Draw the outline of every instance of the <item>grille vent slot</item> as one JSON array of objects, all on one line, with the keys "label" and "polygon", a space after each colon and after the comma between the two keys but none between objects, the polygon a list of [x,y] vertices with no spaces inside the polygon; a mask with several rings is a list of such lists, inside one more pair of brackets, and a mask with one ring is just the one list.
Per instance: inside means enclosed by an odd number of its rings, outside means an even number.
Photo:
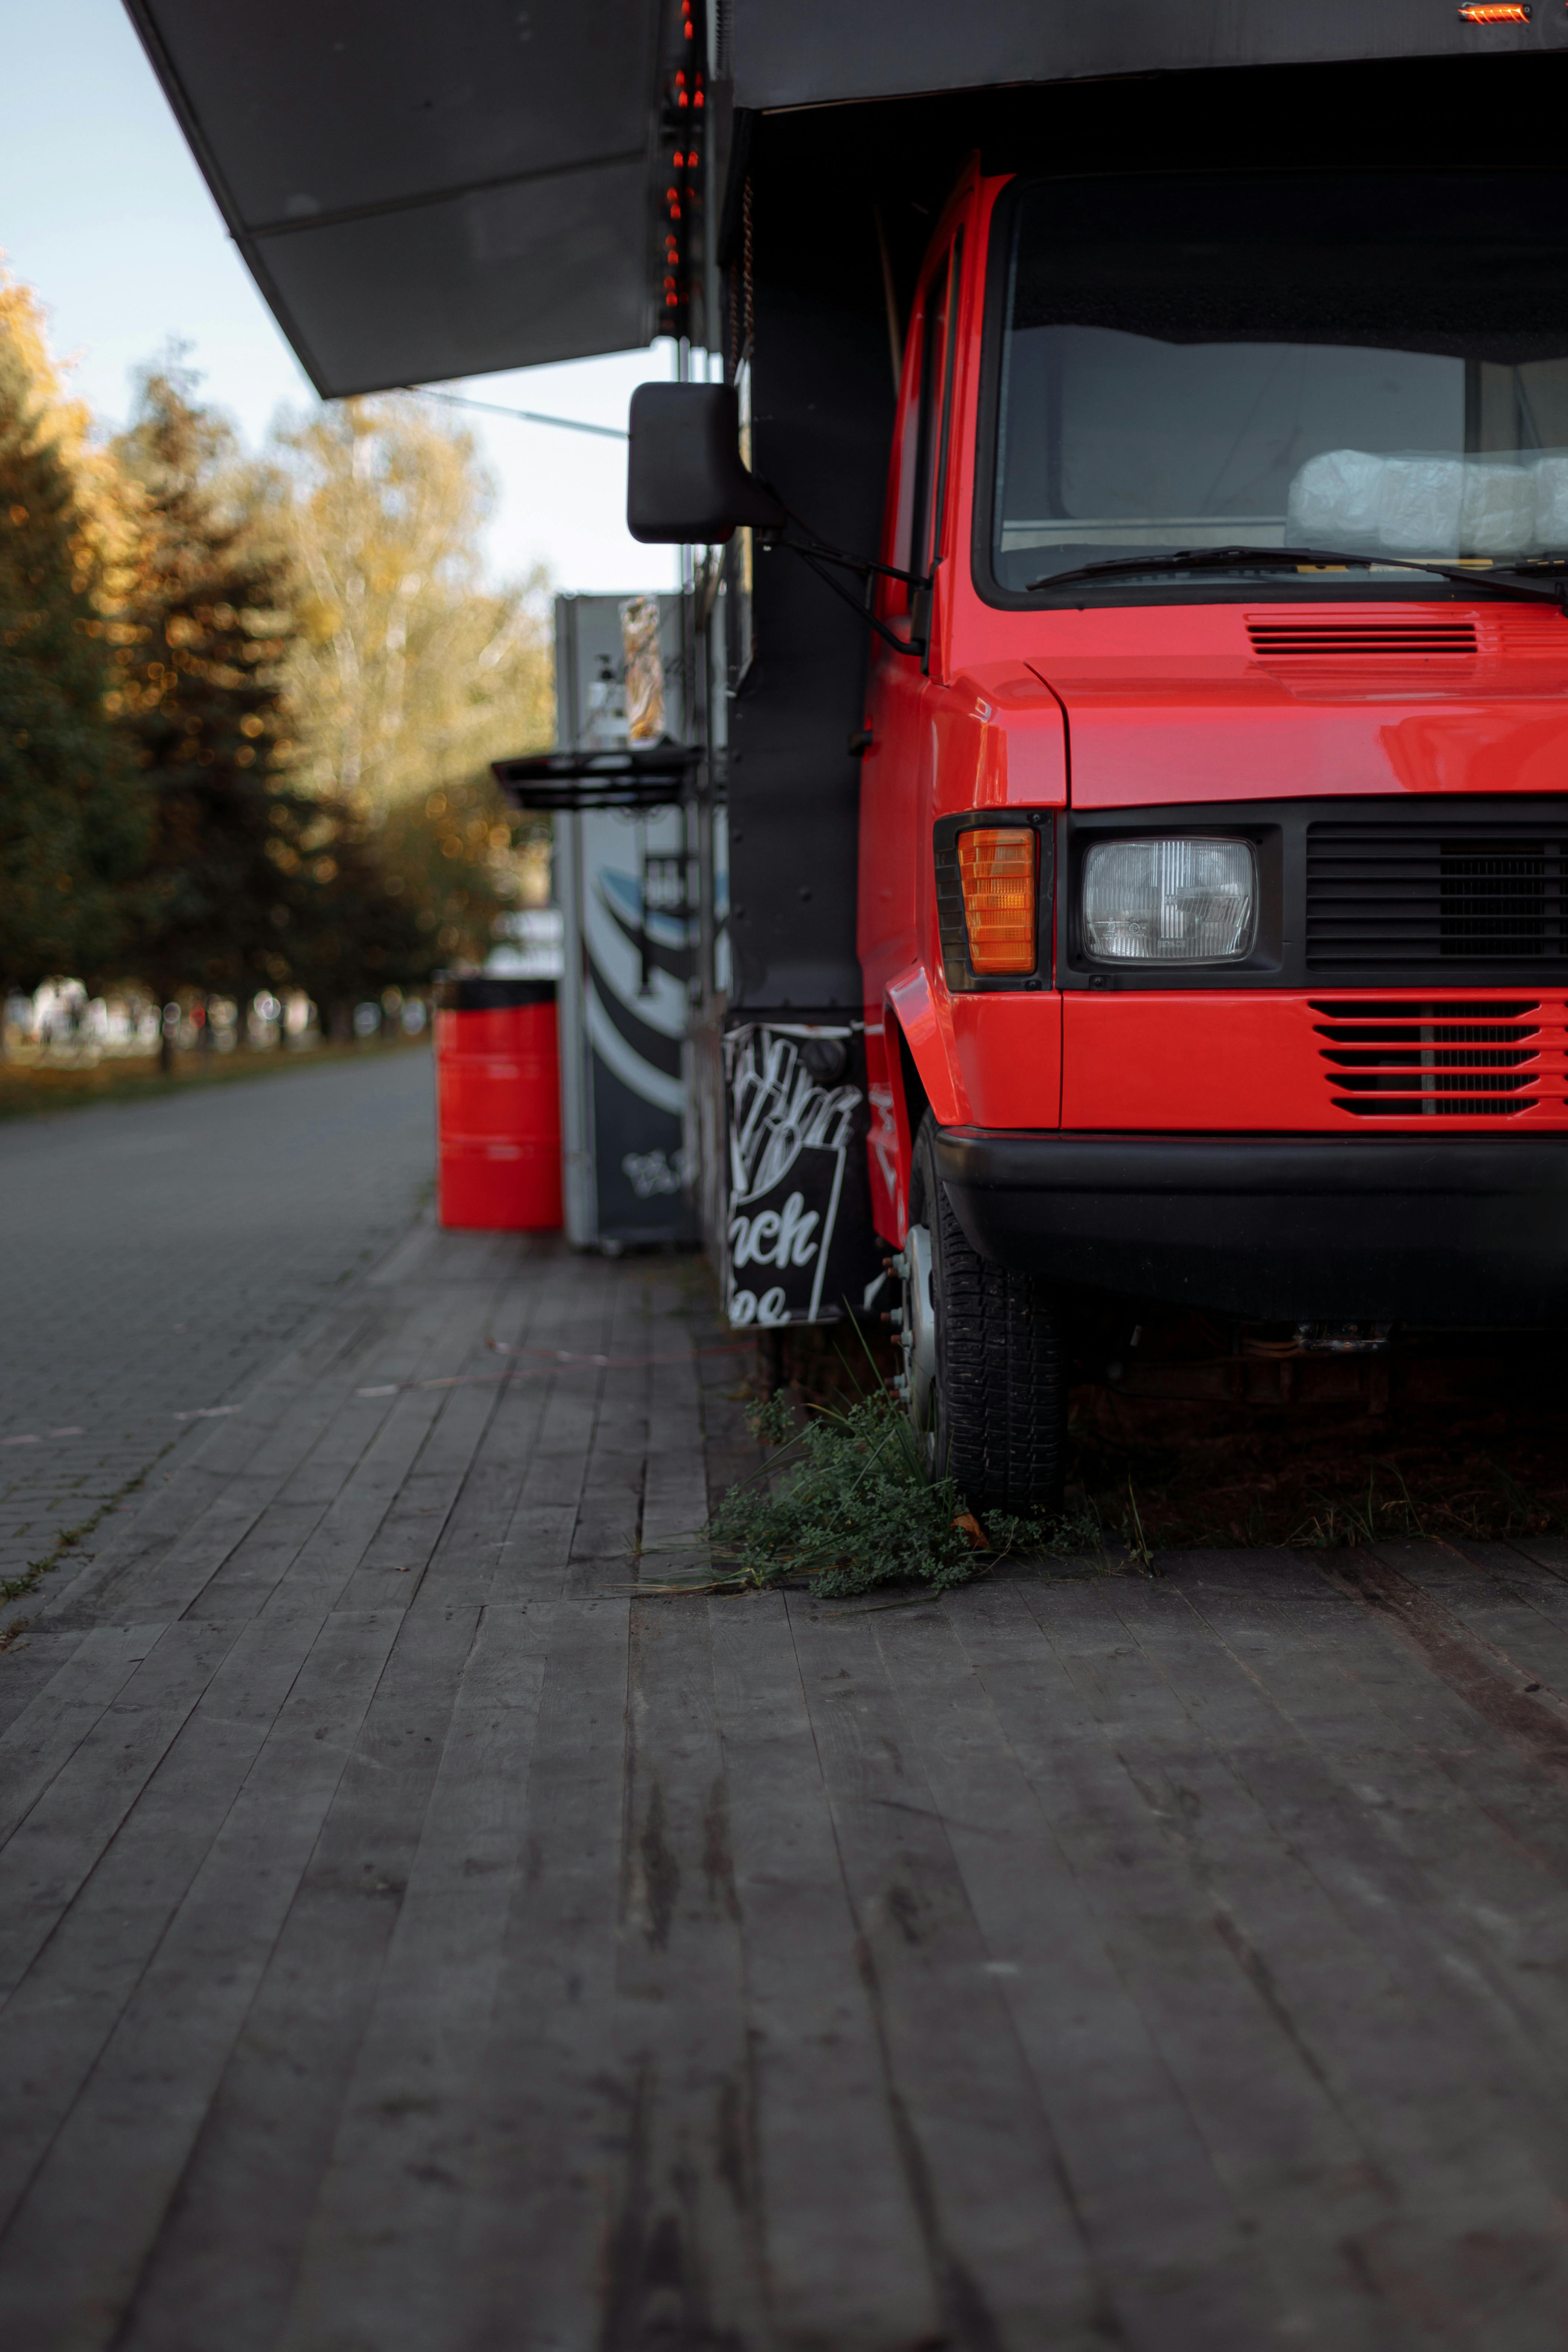
[{"label": "grille vent slot", "polygon": [[1468,619],[1352,620],[1247,621],[1247,633],[1255,652],[1268,662],[1323,661],[1373,661],[1393,665],[1439,658],[1475,659],[1479,650],[1476,625]]},{"label": "grille vent slot", "polygon": [[1394,1002],[1313,1002],[1314,1026],[1328,1082],[1337,1108],[1361,1118],[1511,1118],[1532,1109],[1540,1100],[1542,1045],[1538,1003]]},{"label": "grille vent slot", "polygon": [[1568,824],[1561,819],[1444,824],[1440,817],[1424,824],[1316,821],[1307,834],[1306,955],[1309,971],[1379,968],[1391,973],[1447,962],[1568,968]]}]

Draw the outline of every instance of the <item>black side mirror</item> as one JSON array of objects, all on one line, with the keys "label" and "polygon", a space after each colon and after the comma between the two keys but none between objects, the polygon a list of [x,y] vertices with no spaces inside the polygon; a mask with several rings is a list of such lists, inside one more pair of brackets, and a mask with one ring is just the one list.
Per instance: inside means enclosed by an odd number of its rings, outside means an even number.
[{"label": "black side mirror", "polygon": [[747,470],[739,455],[739,403],[733,386],[679,383],[639,385],[630,402],[627,520],[630,536],[644,543],[713,544],[729,541],[737,527],[782,530],[786,515],[776,499]]}]

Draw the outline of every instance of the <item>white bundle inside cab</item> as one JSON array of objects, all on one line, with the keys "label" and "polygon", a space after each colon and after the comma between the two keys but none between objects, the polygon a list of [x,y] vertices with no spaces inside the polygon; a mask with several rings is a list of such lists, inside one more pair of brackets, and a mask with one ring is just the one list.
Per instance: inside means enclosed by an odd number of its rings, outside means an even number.
[{"label": "white bundle inside cab", "polygon": [[1471,463],[1466,465],[1460,526],[1461,548],[1466,554],[1503,556],[1523,553],[1532,545],[1536,535],[1536,484],[1531,470],[1523,465]]},{"label": "white bundle inside cab", "polygon": [[1321,453],[1300,468],[1289,491],[1288,543],[1356,552],[1382,550],[1391,554],[1451,559],[1461,554],[1505,559],[1536,550],[1568,551],[1568,456],[1552,452],[1521,462],[1511,457],[1464,457],[1418,452],[1380,457],[1353,449]]},{"label": "white bundle inside cab", "polygon": [[1362,545],[1375,543],[1384,459],[1366,453],[1346,449],[1321,453],[1309,460],[1296,474],[1289,492],[1288,535],[1289,543],[1359,550]]},{"label": "white bundle inside cab", "polygon": [[1568,456],[1551,454],[1537,459],[1531,467],[1534,493],[1534,543],[1543,551],[1568,551]]},{"label": "white bundle inside cab", "polygon": [[1432,457],[1402,457],[1384,459],[1378,507],[1378,546],[1390,552],[1405,554],[1458,554],[1467,469],[1461,458]]}]

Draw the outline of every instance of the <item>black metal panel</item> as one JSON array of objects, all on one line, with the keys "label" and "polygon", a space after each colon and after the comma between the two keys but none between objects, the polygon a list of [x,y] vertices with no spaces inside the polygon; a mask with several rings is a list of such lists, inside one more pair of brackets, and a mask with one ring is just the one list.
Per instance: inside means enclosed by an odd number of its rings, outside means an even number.
[{"label": "black metal panel", "polygon": [[[1412,797],[1215,803],[1074,813],[1059,819],[1057,973],[1063,989],[1389,988],[1561,987],[1568,983],[1568,799],[1521,797]],[[1098,839],[1173,835],[1245,838],[1257,851],[1260,898],[1257,938],[1248,956],[1222,966],[1107,964],[1085,952],[1079,920],[1084,853]]]},{"label": "black metal panel", "polygon": [[[861,724],[870,631],[795,556],[779,551],[756,556],[754,600],[755,656],[731,714],[729,771],[733,1006],[752,1011],[858,1010],[863,993],[856,942],[859,761],[847,751],[848,735]],[[851,551],[873,554],[879,542],[894,398],[872,194],[858,173],[837,168],[837,125],[807,118],[763,127],[752,148],[756,196],[752,469],[821,535]]]},{"label": "black metal panel", "polygon": [[967,9],[942,0],[732,0],[736,104],[758,110],[980,87],[1214,68],[1568,49],[1568,17],[1561,7],[1538,4],[1530,24],[1482,27],[1461,22],[1453,0],[992,0]]}]

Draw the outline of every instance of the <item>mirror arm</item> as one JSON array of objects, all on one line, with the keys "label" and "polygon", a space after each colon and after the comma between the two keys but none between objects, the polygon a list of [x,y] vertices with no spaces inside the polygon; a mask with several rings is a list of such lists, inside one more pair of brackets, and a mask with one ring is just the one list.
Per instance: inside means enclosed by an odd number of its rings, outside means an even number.
[{"label": "mirror arm", "polygon": [[[878,576],[895,580],[912,589],[930,585],[929,581],[910,572],[847,553],[823,541],[803,519],[778,499],[782,512],[805,534],[806,545],[784,539],[781,534],[766,534],[767,543],[787,546],[795,552],[810,555],[868,577]],[[776,499],[778,494],[768,486],[770,495]]]},{"label": "mirror arm", "polygon": [[830,563],[853,572],[867,579],[880,577],[897,581],[912,589],[930,584],[919,575],[868,559],[849,555],[812,538],[805,544],[780,537],[769,539],[768,544],[777,544],[801,555]]},{"label": "mirror arm", "polygon": [[[806,548],[783,539],[772,539],[764,543],[798,554],[816,577],[845,603],[895,651],[907,656],[922,656],[926,649],[923,640],[900,637],[824,568],[817,559],[823,551]],[[861,563],[854,559],[839,559],[869,576],[870,572],[884,571],[886,567]]]},{"label": "mirror arm", "polygon": [[[918,635],[901,638],[822,566],[830,564],[852,572],[868,583],[878,577],[898,581],[915,592],[930,587],[930,582],[906,571],[868,559],[853,556],[820,540],[807,522],[778,499],[782,510],[805,536],[804,542],[777,531],[762,533],[763,546],[795,553],[821,582],[850,606],[869,627],[893,649],[905,656],[924,656],[926,641]],[[765,485],[769,494],[777,499],[777,493]]]}]

